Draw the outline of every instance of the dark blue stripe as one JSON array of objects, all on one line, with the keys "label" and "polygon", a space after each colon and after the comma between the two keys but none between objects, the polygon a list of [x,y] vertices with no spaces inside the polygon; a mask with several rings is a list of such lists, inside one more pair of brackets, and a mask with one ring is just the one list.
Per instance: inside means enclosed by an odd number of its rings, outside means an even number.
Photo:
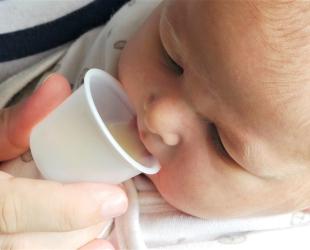
[{"label": "dark blue stripe", "polygon": [[0,34],[0,62],[8,61],[28,56],[54,48],[79,37],[79,36],[87,31],[108,21],[113,13],[123,5],[128,0],[95,0],[95,1],[71,13],[53,21],[30,28],[10,33]]}]

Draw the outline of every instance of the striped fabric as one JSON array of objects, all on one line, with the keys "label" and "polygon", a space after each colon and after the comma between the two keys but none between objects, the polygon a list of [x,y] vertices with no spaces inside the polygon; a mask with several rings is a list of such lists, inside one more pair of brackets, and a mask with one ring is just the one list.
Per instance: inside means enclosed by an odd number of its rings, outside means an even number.
[{"label": "striped fabric", "polygon": [[121,7],[126,0],[46,0],[42,1],[36,0],[2,0],[0,3],[0,82],[19,71],[32,64],[38,61],[66,45],[87,31],[105,23],[115,11]]}]

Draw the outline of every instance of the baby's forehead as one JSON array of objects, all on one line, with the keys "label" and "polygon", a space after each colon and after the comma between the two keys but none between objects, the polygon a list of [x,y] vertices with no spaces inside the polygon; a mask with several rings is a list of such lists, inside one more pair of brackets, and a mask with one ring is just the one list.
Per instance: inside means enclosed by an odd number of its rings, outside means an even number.
[{"label": "baby's forehead", "polygon": [[197,20],[202,26],[207,22],[211,22],[216,26],[227,21],[233,26],[235,25],[235,21],[239,20],[239,24],[247,25],[251,24],[251,29],[254,26],[260,26],[261,31],[274,38],[292,40],[300,34],[299,39],[304,38],[301,34],[310,33],[309,27],[310,15],[310,1],[290,1],[276,0],[272,1],[252,0],[237,1],[211,0],[210,1],[200,0],[191,1],[185,0],[165,0],[163,11],[169,13],[170,17],[177,20],[181,18],[180,25],[184,28],[188,25],[197,25]]},{"label": "baby's forehead", "polygon": [[[265,75],[280,77],[279,82],[284,83],[290,79],[295,82],[304,77],[305,73],[309,72],[308,67],[310,63],[310,28],[303,29],[306,22],[302,21],[300,17],[296,17],[292,15],[281,17],[281,13],[294,6],[287,6],[282,3],[279,8],[277,4],[270,4],[260,1],[213,1],[197,0],[193,1],[181,0],[172,0],[165,3],[162,13],[163,20],[166,20],[165,24],[170,26],[175,40],[181,44],[183,43],[182,53],[187,52],[187,48],[195,47],[195,51],[199,50],[200,55],[205,54],[205,57],[199,56],[206,61],[212,54],[223,57],[228,56],[234,56],[235,61],[235,65],[241,65],[239,71],[249,68],[260,67],[265,70]],[[310,4],[296,6],[295,14],[302,10],[302,7],[306,7]],[[248,57],[252,57],[255,62],[251,65],[244,65],[249,62]],[[286,6],[282,12],[278,10],[283,5]],[[296,28],[291,24],[286,25],[286,23],[296,23]],[[310,22],[310,7],[308,18]],[[270,15],[275,14],[273,18]],[[278,84],[279,87],[284,85]]]},{"label": "baby's forehead", "polygon": [[[274,37],[270,30],[264,30],[263,23],[271,17],[266,14],[275,6],[258,6],[255,1],[213,1],[197,0],[193,1],[181,0],[168,1],[163,8],[162,17],[167,20],[166,24],[170,26],[181,46],[178,52],[189,55],[190,66],[194,65],[196,71],[208,78],[211,74],[215,81],[214,86],[224,89],[226,92],[235,93],[243,96],[238,100],[234,100],[233,106],[243,98],[248,99],[258,98],[253,105],[253,110],[267,108],[276,110],[277,105],[287,106],[294,110],[294,105],[302,106],[294,96],[307,96],[306,84],[303,82],[307,76],[306,63],[302,64],[296,60],[296,55],[300,54],[299,58],[303,58],[302,62],[309,61],[309,51],[302,53],[292,48],[283,49],[288,45],[282,38]],[[260,104],[265,101],[265,105]]]}]

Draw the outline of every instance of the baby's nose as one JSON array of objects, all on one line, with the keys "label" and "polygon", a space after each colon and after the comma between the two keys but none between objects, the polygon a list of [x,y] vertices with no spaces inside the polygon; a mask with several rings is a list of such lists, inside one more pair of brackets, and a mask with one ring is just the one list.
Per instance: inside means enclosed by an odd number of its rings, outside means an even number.
[{"label": "baby's nose", "polygon": [[144,103],[144,121],[146,126],[149,131],[157,135],[159,135],[164,143],[170,146],[174,146],[178,144],[185,134],[186,129],[188,122],[188,108],[186,103],[180,97],[176,96],[152,96]]}]

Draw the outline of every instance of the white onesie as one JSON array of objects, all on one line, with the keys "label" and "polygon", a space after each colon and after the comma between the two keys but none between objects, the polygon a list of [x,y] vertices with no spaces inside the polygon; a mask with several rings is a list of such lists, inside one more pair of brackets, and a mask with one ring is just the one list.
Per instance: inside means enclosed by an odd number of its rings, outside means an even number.
[{"label": "white onesie", "polygon": [[[117,249],[128,249],[132,250],[145,249],[165,249],[169,250],[190,249],[230,250],[257,249],[297,249],[301,250],[310,248],[310,215],[302,212],[265,217],[227,220],[204,220],[187,215],[177,210],[164,201],[150,181],[144,176],[139,176],[124,183],[129,199],[129,208],[126,214],[116,219],[113,226],[106,233]],[[65,46],[37,63],[8,79],[0,84],[0,109],[4,106],[15,94],[38,78],[43,78],[51,72],[58,72],[66,76],[74,89],[78,88],[83,82],[83,77],[88,68],[100,68],[117,77],[117,65],[119,56],[128,39],[141,25],[160,1],[156,0],[132,0],[121,8],[104,27],[99,27],[88,32],[69,46]],[[23,169],[34,165],[30,154],[26,153],[22,156],[3,164],[2,168],[8,166]],[[30,94],[28,90],[24,95]]]}]

